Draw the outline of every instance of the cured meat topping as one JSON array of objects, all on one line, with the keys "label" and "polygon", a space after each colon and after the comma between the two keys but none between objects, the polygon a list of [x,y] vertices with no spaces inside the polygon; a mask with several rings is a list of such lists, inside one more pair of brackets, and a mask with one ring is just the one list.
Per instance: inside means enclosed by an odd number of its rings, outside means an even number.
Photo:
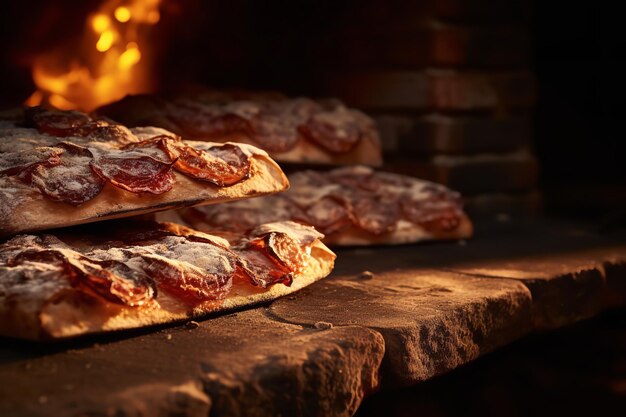
[{"label": "cured meat topping", "polygon": [[[125,127],[105,120],[94,119],[87,115],[76,111],[47,110],[39,107],[24,110],[24,121],[26,128],[16,122],[9,127],[6,136],[7,145],[16,138],[19,144],[14,151],[10,146],[2,146],[0,153],[0,178],[10,178],[2,181],[16,189],[26,185],[52,201],[76,205],[83,204],[97,196],[107,183],[133,193],[163,194],[172,189],[176,180],[174,169],[191,178],[207,181],[219,186],[230,186],[248,178],[250,174],[250,156],[255,152],[233,144],[216,145],[201,143],[197,146],[191,146],[176,136],[161,129],[148,128],[138,129],[136,134]],[[6,198],[10,193],[6,189],[0,197]],[[6,124],[0,128],[7,130]]]},{"label": "cured meat topping", "polygon": [[453,231],[460,225],[463,214],[460,195],[440,185],[401,175],[374,171],[369,168],[357,166],[332,170],[327,172],[303,171],[290,176],[291,187],[287,192],[255,200],[240,201],[218,206],[186,209],[181,212],[181,217],[196,227],[223,230],[225,235],[240,230],[246,230],[258,224],[289,219],[303,224],[312,225],[323,233],[330,236],[353,226],[376,237],[395,231],[400,221],[413,223],[432,233]]},{"label": "cured meat topping", "polygon": [[238,146],[230,144],[226,144],[217,146],[213,146],[205,150],[198,149],[188,146],[183,143],[170,142],[166,143],[166,147],[169,157],[176,160],[174,165],[177,170],[186,174],[194,178],[207,181],[219,186],[227,186],[232,185],[246,178],[250,175],[250,160]]},{"label": "cured meat topping", "polygon": [[367,116],[357,111],[349,109],[337,100],[315,101],[305,98],[289,98],[279,95],[244,93],[211,92],[197,95],[185,95],[168,100],[153,96],[129,96],[121,101],[102,108],[104,113],[132,123],[151,123],[153,118],[144,121],[135,119],[128,120],[123,111],[126,102],[128,107],[136,109],[136,100],[142,100],[142,106],[147,107],[145,101],[162,104],[154,107],[153,113],[159,114],[162,127],[173,129],[186,138],[198,140],[213,140],[223,142],[244,135],[255,144],[269,152],[282,153],[287,152],[294,148],[300,140],[305,140],[331,153],[346,153],[353,149],[363,139],[367,137],[377,142],[378,139],[373,121]]},{"label": "cured meat topping", "polygon": [[101,178],[108,181],[113,185],[128,191],[135,193],[144,193],[161,194],[171,189],[174,185],[175,181],[175,177],[171,169],[172,164],[160,161],[150,156],[130,156],[122,151],[117,155],[97,155],[90,163],[91,169]]},{"label": "cured meat topping", "polygon": [[88,165],[92,158],[92,153],[88,149],[68,143],[61,143],[56,146],[61,152],[55,159],[32,165],[24,169],[18,176],[21,180],[38,188],[40,192],[53,201],[63,202],[75,205],[81,204],[94,198],[103,189],[105,182],[94,174]]},{"label": "cured meat topping", "polygon": [[192,308],[202,303],[220,300],[227,296],[237,276],[252,285],[264,288],[279,283],[290,285],[295,276],[308,265],[312,243],[322,236],[311,228],[288,222],[266,225],[240,237],[232,246],[225,240],[177,225],[165,223],[149,223],[136,225],[115,238],[120,238],[124,233],[135,238],[131,241],[117,240],[101,242],[83,249],[71,248],[58,239],[47,235],[42,236],[20,235],[0,245],[0,270],[16,269],[26,277],[33,271],[46,267],[57,271],[59,279],[65,279],[70,288],[98,297],[107,302],[135,307],[159,301],[159,295],[163,292]]}]

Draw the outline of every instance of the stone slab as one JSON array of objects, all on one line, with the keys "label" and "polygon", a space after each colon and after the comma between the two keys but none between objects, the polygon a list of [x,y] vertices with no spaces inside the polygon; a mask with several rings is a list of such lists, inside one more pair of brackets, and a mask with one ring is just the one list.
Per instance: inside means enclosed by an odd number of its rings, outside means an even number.
[{"label": "stone slab", "polygon": [[383,381],[386,386],[407,386],[450,371],[486,353],[517,339],[530,331],[530,294],[524,286],[511,280],[495,280],[469,277],[442,271],[399,268],[391,271],[377,272],[367,279],[351,276],[345,276],[327,280],[302,291],[291,297],[279,300],[271,305],[269,311],[281,320],[308,326],[324,323],[334,326],[362,325],[380,332],[385,339],[386,351],[382,369]]},{"label": "stone slab", "polygon": [[[607,304],[620,304],[618,300],[607,301],[607,297],[626,296],[626,292],[616,291],[612,287],[617,287],[622,280],[626,282],[626,275],[621,276],[618,267],[626,262],[626,246],[607,249],[572,251],[554,254],[543,254],[490,261],[484,261],[455,266],[453,270],[474,276],[515,279],[524,283],[530,290],[533,300],[533,320],[535,327],[541,329],[562,327],[577,321],[594,316],[605,309]],[[611,271],[611,287],[607,286],[607,269]]]},{"label": "stone slab", "polygon": [[427,269],[436,268],[477,277],[513,280],[523,283],[530,290],[533,299],[532,310],[534,328],[541,330],[560,327],[597,314],[610,307],[620,307],[626,305],[626,237],[623,232],[607,233],[588,225],[565,223],[528,218],[512,218],[497,216],[489,223],[478,223],[475,238],[452,245],[447,243],[389,248],[384,247],[354,249],[346,253],[338,251],[338,260],[335,271],[338,275],[355,276],[359,274],[358,266],[367,262],[370,272],[379,273],[412,268]]},{"label": "stone slab", "polygon": [[624,390],[626,355],[626,309],[609,313],[564,329],[534,336],[521,341],[442,378],[401,390],[383,391],[372,396],[363,403],[355,417],[407,417],[418,416],[441,417],[468,416],[524,416],[543,417],[566,416],[622,416],[626,407],[626,394]]},{"label": "stone slab", "polygon": [[201,322],[196,326],[179,326],[148,334],[99,338],[100,342],[79,340],[58,346],[35,345],[2,339],[0,373],[0,416],[198,416],[273,416],[280,415],[349,416],[354,413],[364,396],[377,388],[379,366],[385,348],[380,334],[364,328],[348,327],[325,329],[305,328],[268,319],[261,308]]},{"label": "stone slab", "polygon": [[626,305],[626,233],[585,225],[542,220],[497,218],[491,223],[478,223],[474,240],[380,247],[339,249],[336,269],[331,277],[272,305],[203,321],[192,326],[172,326],[91,337],[55,344],[35,344],[0,338],[0,415],[12,416],[205,416],[274,415],[347,416],[353,414],[363,398],[380,386],[391,387],[412,384],[445,373],[530,332],[561,326],[610,308]]}]

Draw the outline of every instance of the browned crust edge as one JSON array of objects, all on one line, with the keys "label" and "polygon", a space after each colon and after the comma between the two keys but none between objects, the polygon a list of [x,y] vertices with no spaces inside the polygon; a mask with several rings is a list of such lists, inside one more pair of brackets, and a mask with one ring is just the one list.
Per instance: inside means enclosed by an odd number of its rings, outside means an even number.
[{"label": "browned crust edge", "polygon": [[474,228],[471,219],[463,212],[460,221],[459,226],[453,230],[449,231],[431,232],[420,226],[412,223],[406,222],[406,227],[399,227],[393,232],[379,235],[375,235],[353,226],[336,233],[327,235],[324,239],[324,243],[333,246],[356,246],[379,245],[390,245],[416,243],[423,241],[453,240],[466,239],[472,237]]},{"label": "browned crust edge", "polygon": [[101,193],[93,199],[77,207],[68,204],[51,201],[41,194],[15,208],[6,223],[0,226],[0,236],[69,226],[110,219],[126,217],[186,206],[213,204],[274,193],[286,190],[289,186],[288,180],[277,163],[267,156],[257,154],[251,156],[251,174],[249,178],[230,187],[219,187],[207,182],[193,179],[175,171],[176,183],[173,189],[160,195],[135,194],[121,189],[107,183]]},{"label": "browned crust edge", "polygon": [[264,303],[292,293],[326,277],[332,271],[336,255],[317,239],[312,245],[310,262],[305,269],[295,277],[291,286],[276,284],[266,289],[247,285],[235,285],[225,300],[209,302],[191,309],[164,292],[159,294],[158,303],[140,307],[126,307],[112,304],[98,298],[85,299],[84,293],[71,289],[58,298],[56,303],[48,303],[45,299],[51,294],[41,294],[42,298],[39,308],[28,309],[20,303],[0,305],[0,335],[37,341],[65,339],[90,334],[149,327],[162,324],[174,324],[185,320],[202,318],[210,314],[229,311]]}]

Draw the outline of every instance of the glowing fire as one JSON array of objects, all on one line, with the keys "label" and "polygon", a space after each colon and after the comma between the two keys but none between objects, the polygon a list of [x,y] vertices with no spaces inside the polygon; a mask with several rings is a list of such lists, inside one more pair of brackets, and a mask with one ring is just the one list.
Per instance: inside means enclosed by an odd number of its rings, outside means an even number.
[{"label": "glowing fire", "polygon": [[34,63],[32,73],[34,81],[38,88],[26,101],[27,105],[49,104],[57,108],[90,111],[101,105],[121,98],[127,94],[150,91],[151,84],[146,46],[142,41],[147,27],[154,25],[160,20],[159,7],[160,0],[105,0],[98,11],[88,16],[82,39],[77,51],[68,47],[37,58]]}]

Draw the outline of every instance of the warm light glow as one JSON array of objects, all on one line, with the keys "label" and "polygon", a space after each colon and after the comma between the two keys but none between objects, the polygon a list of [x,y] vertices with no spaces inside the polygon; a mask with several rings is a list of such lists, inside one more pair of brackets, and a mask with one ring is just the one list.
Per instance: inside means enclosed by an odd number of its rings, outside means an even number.
[{"label": "warm light glow", "polygon": [[129,21],[131,17],[131,15],[130,11],[127,7],[121,6],[115,9],[114,15],[116,19],[120,22],[125,23]]},{"label": "warm light glow", "polygon": [[[161,0],[104,0],[97,11],[88,16],[86,23],[86,29],[79,44],[65,45],[63,49],[37,57],[32,68],[33,79],[38,88],[24,103],[28,105],[48,104],[63,109],[75,109],[90,111],[102,105],[119,99],[126,95],[151,91],[151,82],[149,69],[150,59],[150,51],[145,41],[147,30],[160,20],[159,5]],[[82,48],[71,58],[68,52],[77,50],[76,45]]]},{"label": "warm light glow", "polygon": [[118,65],[123,69],[127,69],[131,67],[139,62],[141,58],[141,53],[138,48],[137,43],[132,42],[127,45],[127,50],[120,56]]},{"label": "warm light glow", "polygon": [[104,52],[110,49],[113,43],[114,39],[114,35],[112,31],[108,30],[101,34],[96,45],[96,49],[101,52]]},{"label": "warm light glow", "polygon": [[147,16],[147,22],[151,24],[155,24],[159,22],[160,18],[160,14],[158,10],[153,10],[149,12]]},{"label": "warm light glow", "polygon": [[109,26],[110,25],[110,21],[109,17],[103,14],[96,14],[92,19],[92,27],[95,32],[100,33],[104,32]]},{"label": "warm light glow", "polygon": [[73,109],[73,103],[70,102],[61,96],[57,94],[54,94],[49,97],[49,101],[54,107],[65,110]]},{"label": "warm light glow", "polygon": [[40,104],[43,100],[43,93],[39,90],[37,90],[26,100],[24,104],[28,106],[34,106]]}]

